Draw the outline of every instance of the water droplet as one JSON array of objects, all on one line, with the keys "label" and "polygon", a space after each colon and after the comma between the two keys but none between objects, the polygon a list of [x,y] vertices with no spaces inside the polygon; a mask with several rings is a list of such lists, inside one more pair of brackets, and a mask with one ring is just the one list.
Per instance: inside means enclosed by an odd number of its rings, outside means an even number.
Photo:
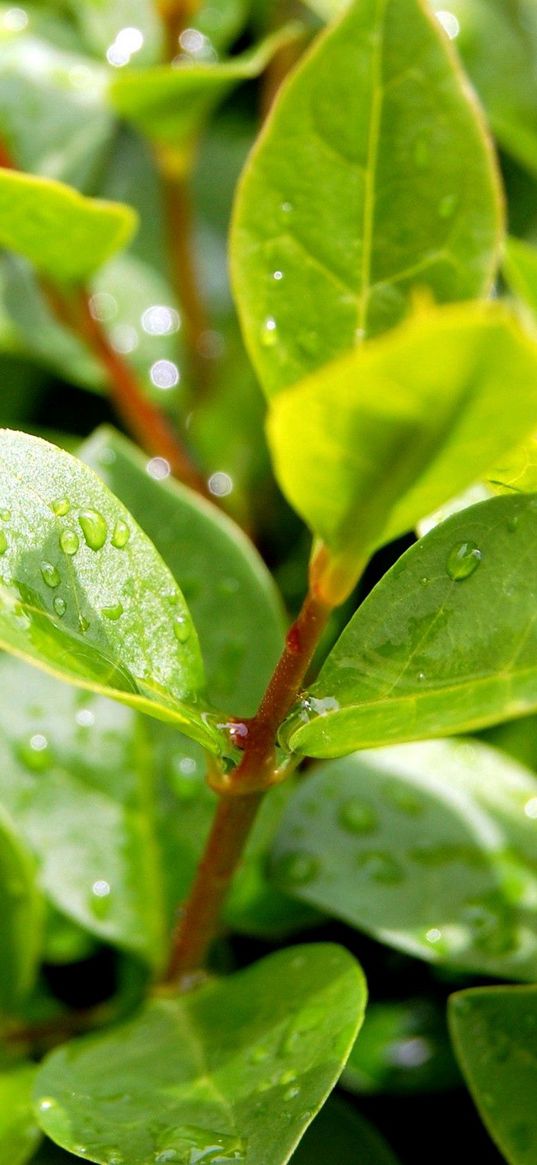
[{"label": "water droplet", "polygon": [[458,19],[455,14],[447,10],[438,10],[436,13],[436,18],[442,26],[450,39],[453,39],[457,37],[460,31],[460,24]]},{"label": "water droplet", "polygon": [[456,209],[458,199],[456,194],[446,194],[441,200],[438,206],[438,213],[440,218],[447,219],[451,217]]},{"label": "water droplet", "polygon": [[275,318],[271,316],[266,318],[261,328],[260,339],[262,345],[267,348],[272,347],[277,343],[277,324]]},{"label": "water droplet", "polygon": [[514,514],[509,516],[507,520],[507,528],[509,532],[514,533],[518,527],[519,523],[519,514]]},{"label": "water droplet", "polygon": [[417,679],[420,683],[425,681],[427,675],[423,672],[419,672],[417,675]]},{"label": "water droplet", "polygon": [[225,472],[221,471],[217,471],[210,476],[208,480],[208,487],[211,494],[218,497],[224,497],[229,495],[233,490],[233,480],[231,476]]},{"label": "water droplet", "polygon": [[95,721],[95,715],[90,709],[82,708],[75,715],[75,720],[78,725],[82,727],[90,727],[94,725]]},{"label": "water droplet", "polygon": [[124,548],[129,540],[130,536],[130,529],[127,523],[122,519],[118,519],[116,523],[112,534],[111,541],[112,544],[115,548],[120,549]]},{"label": "water droplet", "polygon": [[60,517],[68,514],[71,508],[69,500],[65,498],[61,498],[52,502],[51,507],[55,515]]},{"label": "water droplet", "polygon": [[60,618],[64,616],[66,611],[66,603],[64,599],[59,596],[55,596],[53,602],[53,606],[56,613]]},{"label": "water droplet", "polygon": [[300,1088],[297,1086],[293,1086],[286,1090],[283,1097],[284,1101],[288,1101],[294,1099],[300,1095]]},{"label": "water droplet", "polygon": [[352,798],[343,804],[340,809],[338,816],[339,823],[346,830],[355,834],[368,834],[374,832],[378,827],[378,817],[376,812],[370,804],[357,798]]},{"label": "water droplet", "polygon": [[380,851],[365,851],[357,856],[356,867],[375,882],[386,885],[395,885],[403,881],[403,871],[393,857]]},{"label": "water droplet", "polygon": [[169,1149],[158,1153],[155,1159],[156,1165],[164,1165],[167,1163],[177,1162],[180,1160],[179,1151],[174,1149]]},{"label": "water droplet", "polygon": [[191,629],[190,627],[190,623],[186,616],[176,616],[173,622],[173,631],[176,639],[181,643],[186,643],[190,636]]},{"label": "water droplet", "polygon": [[430,581],[428,577],[423,575],[420,579],[420,583],[423,587],[424,586],[428,585]]},{"label": "water droplet", "polygon": [[79,540],[78,536],[74,530],[66,529],[60,533],[60,547],[65,554],[72,556],[76,553],[79,547]]},{"label": "water droplet", "polygon": [[97,511],[92,509],[88,509],[81,512],[78,518],[87,546],[94,551],[100,550],[105,544],[107,533],[107,525],[105,520],[101,514]]},{"label": "water droplet", "polygon": [[289,201],[283,201],[280,207],[282,214],[287,215],[291,214],[294,208],[292,203]]},{"label": "water droplet", "polygon": [[117,621],[123,613],[124,609],[122,604],[119,602],[112,606],[102,608],[101,611],[104,617],[112,621]]},{"label": "water droplet", "polygon": [[273,272],[272,277],[276,282],[280,282],[284,278],[284,274],[281,270],[277,270]]},{"label": "water droplet", "polygon": [[85,616],[81,615],[79,617],[79,628],[81,632],[85,633],[90,627],[90,622]]},{"label": "water droplet", "polygon": [[479,565],[482,558],[482,553],[474,542],[470,541],[463,541],[455,545],[450,552],[447,563],[447,572],[450,578],[456,581],[462,581],[473,574]]},{"label": "water droplet", "polygon": [[438,928],[431,928],[426,931],[425,938],[428,943],[435,944],[442,940],[442,931]]},{"label": "water droplet", "polygon": [[398,810],[410,816],[418,816],[424,812],[424,804],[419,795],[404,785],[402,781],[394,780],[389,780],[384,783],[383,792],[387,800]]},{"label": "water droplet", "polygon": [[314,856],[305,852],[297,852],[288,852],[278,863],[278,874],[284,881],[299,885],[303,885],[315,878],[319,871],[319,863]]},{"label": "water droplet", "polygon": [[4,531],[0,528],[0,555],[5,553],[8,547],[8,543],[6,535]]},{"label": "water droplet", "polygon": [[41,573],[43,580],[47,586],[54,589],[60,585],[61,577],[55,566],[49,562],[44,561],[41,565]]},{"label": "water droplet", "polygon": [[528,818],[533,819],[537,819],[537,796],[531,798],[525,803],[524,808],[524,813]]},{"label": "water droplet", "polygon": [[42,733],[34,733],[29,740],[21,743],[17,751],[19,758],[29,771],[39,773],[46,771],[50,766],[52,762],[52,756],[47,737]]},{"label": "water droplet", "polygon": [[171,468],[170,464],[165,458],[159,457],[154,457],[146,464],[146,472],[155,480],[160,481],[165,479],[171,475]]},{"label": "water droplet", "polygon": [[103,879],[99,879],[94,882],[91,889],[89,904],[91,911],[95,917],[102,920],[109,914],[111,903],[111,888],[109,883]]},{"label": "water droplet", "polygon": [[41,1112],[46,1112],[51,1110],[57,1106],[57,1101],[52,1097],[42,1097],[38,1102],[38,1107]]},{"label": "water droplet", "polygon": [[153,364],[150,370],[150,377],[153,384],[158,388],[162,390],[170,390],[178,384],[180,379],[180,371],[176,364],[167,359],[160,359]]},{"label": "water droplet", "polygon": [[0,520],[7,522],[11,519],[11,510],[7,509],[0,509]]},{"label": "water droplet", "polygon": [[249,1056],[250,1062],[254,1064],[261,1063],[269,1057],[271,1051],[266,1046],[260,1045],[252,1049]]}]

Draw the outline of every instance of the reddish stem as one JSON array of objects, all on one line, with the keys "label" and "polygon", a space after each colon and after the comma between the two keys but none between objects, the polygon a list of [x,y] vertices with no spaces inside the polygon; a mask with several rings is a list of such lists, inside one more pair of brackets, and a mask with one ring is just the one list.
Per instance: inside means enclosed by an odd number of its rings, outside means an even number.
[{"label": "reddish stem", "polygon": [[169,242],[168,251],[172,278],[182,313],[183,332],[192,381],[201,394],[208,388],[209,375],[209,362],[203,354],[205,339],[210,326],[203,300],[201,296],[193,244],[194,234],[194,221],[188,186],[185,177],[167,173],[165,163],[160,162],[162,190]]}]

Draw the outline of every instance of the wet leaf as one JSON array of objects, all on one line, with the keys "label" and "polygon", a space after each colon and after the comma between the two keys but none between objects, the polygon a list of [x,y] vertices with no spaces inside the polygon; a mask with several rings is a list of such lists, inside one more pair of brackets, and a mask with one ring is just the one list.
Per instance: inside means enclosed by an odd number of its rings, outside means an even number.
[{"label": "wet leaf", "polygon": [[36,875],[33,861],[11,819],[4,809],[0,807],[0,917],[2,921],[2,940],[0,948],[0,1014],[11,1010],[32,985],[39,956],[42,925],[42,902],[36,883]]},{"label": "wet leaf", "polygon": [[359,748],[463,732],[531,712],[537,708],[537,666],[534,580],[537,569],[537,498],[533,495],[496,497],[451,516],[412,547],[380,581],[350,621],[326,661],[317,680],[282,729],[282,738],[291,748],[314,756],[338,756]]},{"label": "wet leaf", "polygon": [[426,288],[430,297],[442,302],[476,297],[488,289],[494,270],[500,222],[497,179],[479,115],[440,27],[419,0],[355,0],[337,23],[324,32],[283,89],[246,165],[235,207],[231,246],[232,278],[247,346],[265,392],[270,396],[354,346],[360,339],[389,329],[404,316],[416,289]]},{"label": "wet leaf", "polygon": [[533,773],[479,742],[439,741],[364,752],[320,767],[300,785],[286,808],[273,850],[270,873],[277,887],[413,956],[488,974],[533,981],[537,974],[537,921],[532,903],[537,892],[537,866],[535,854],[535,817],[537,813],[537,781]]},{"label": "wet leaf", "polygon": [[215,752],[224,746],[224,738],[198,699],[203,683],[203,669],[195,630],[181,591],[151,543],[129,513],[86,465],[39,439],[4,429],[0,437],[0,534],[2,581],[0,588],[0,646],[63,679],[108,696],[170,722]]},{"label": "wet leaf", "polygon": [[32,1156],[39,1143],[41,1136],[33,1110],[32,1095],[33,1085],[36,1069],[33,1064],[16,1064],[11,1067],[0,1065],[0,1148],[5,1162],[11,1165],[26,1165]]},{"label": "wet leaf", "polygon": [[196,1155],[232,1162],[256,1161],[256,1165],[283,1165],[337,1079],[363,1015],[366,988],[359,967],[348,953],[339,947],[309,945],[280,952],[227,979],[208,983],[190,994],[149,1003],[132,1021],[117,1030],[72,1043],[49,1056],[40,1070],[35,1093],[41,1126],[56,1143],[80,1153],[80,1145],[88,1159],[108,1165],[116,1155],[134,1165],[170,1162],[185,1165]]},{"label": "wet leaf", "polygon": [[537,1062],[535,1035],[537,1027],[537,988],[489,987],[464,991],[456,994],[450,999],[450,1020],[456,1053],[473,1097],[484,1123],[509,1165],[534,1165],[537,1149],[537,1132],[535,1124],[534,1085]]}]

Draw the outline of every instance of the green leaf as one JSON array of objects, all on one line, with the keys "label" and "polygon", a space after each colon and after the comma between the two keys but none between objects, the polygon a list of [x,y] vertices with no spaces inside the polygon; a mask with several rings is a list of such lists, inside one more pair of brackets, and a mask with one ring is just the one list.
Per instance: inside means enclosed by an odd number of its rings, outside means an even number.
[{"label": "green leaf", "polygon": [[40,272],[60,281],[82,281],[90,275],[117,251],[128,243],[136,227],[136,218],[132,210],[124,205],[87,198],[70,187],[49,179],[2,169],[0,173],[0,245],[16,252],[31,261]]},{"label": "green leaf", "polygon": [[326,1165],[330,1160],[339,1165],[350,1162],[362,1165],[397,1165],[397,1161],[386,1143],[372,1126],[350,1107],[337,1098],[328,1100],[306,1133],[292,1157],[290,1165]]},{"label": "green leaf", "polygon": [[[161,28],[156,4],[149,0],[66,0],[66,6],[71,10],[90,49],[100,57],[108,55],[109,63],[116,67],[124,67],[133,59],[138,63],[146,65],[159,58],[162,48]],[[139,35],[133,38],[125,35],[125,29],[130,31],[134,28]]]},{"label": "green leaf", "polygon": [[0,646],[67,681],[114,698],[170,722],[214,752],[225,748],[225,738],[198,699],[203,682],[203,670],[196,633],[182,594],[155,549],[128,512],[85,464],[38,438],[5,430],[0,432],[0,512],[3,580],[0,586]]},{"label": "green leaf", "polygon": [[170,479],[156,481],[146,471],[147,462],[128,441],[110,429],[101,429],[81,449],[81,457],[93,467],[128,508],[153,542],[186,596],[200,638],[207,674],[208,688],[214,704],[238,715],[251,716],[255,711],[281,651],[284,627],[280,601],[273,583],[262,561],[240,529],[228,518],[191,491]]},{"label": "green leaf", "polygon": [[535,1030],[537,1023],[537,988],[492,987],[469,990],[455,994],[450,1001],[450,1020],[456,1053],[479,1112],[492,1137],[510,1165],[534,1165],[537,1152],[537,1131],[535,1123],[535,1077],[537,1066],[535,1043]]},{"label": "green leaf", "polygon": [[42,924],[42,902],[37,887],[34,863],[6,811],[0,806],[0,917],[2,921],[2,940],[0,948],[0,1013],[9,1012],[32,985],[39,956]]},{"label": "green leaf", "polygon": [[363,1029],[351,1052],[343,1077],[343,1084],[348,1091],[360,1094],[385,1094],[398,1095],[445,1091],[460,1084],[460,1076],[451,1051],[444,1011],[434,1000],[423,995],[418,998],[400,1002],[377,1002],[368,1007]]},{"label": "green leaf", "polygon": [[373,935],[376,939],[418,957],[504,977],[533,980],[537,977],[537,921],[532,903],[537,889],[534,818],[537,813],[537,780],[533,774],[496,751],[478,743],[438,741],[361,753],[318,768],[298,789],[285,812],[273,851],[271,870],[274,883],[284,891]]},{"label": "green leaf", "polygon": [[361,339],[391,327],[404,316],[415,289],[425,287],[440,302],[476,297],[487,290],[495,267],[500,219],[497,180],[479,115],[438,24],[420,0],[355,0],[339,21],[323,33],[281,93],[248,162],[236,200],[231,247],[232,277],[246,342],[264,390],[271,395],[354,346]]},{"label": "green leaf", "polygon": [[537,709],[537,634],[534,583],[537,566],[537,497],[523,495],[493,498],[449,517],[410,549],[380,581],[350,621],[326,661],[317,680],[283,726],[282,738],[291,749],[313,756],[339,756],[359,748],[471,731],[503,719],[515,718]]},{"label": "green leaf", "polygon": [[262,73],[278,49],[287,44],[301,33],[303,27],[297,23],[287,25],[244,54],[223,62],[205,63],[186,53],[177,59],[179,67],[166,65],[138,71],[133,69],[118,76],[110,85],[110,99],[115,110],[157,145],[167,147],[177,156],[190,149],[213,110],[235,86]]},{"label": "green leaf", "polygon": [[155,1165],[156,1161],[188,1165],[196,1156],[262,1165],[283,1165],[337,1079],[362,1018],[365,1001],[365,984],[359,967],[342,947],[310,945],[280,952],[225,980],[212,982],[183,997],[150,1002],[134,1020],[112,1032],[77,1041],[49,1056],[38,1073],[35,1096],[41,1125],[54,1141],[93,1160],[108,1165],[118,1156],[132,1165]]},{"label": "green leaf", "polygon": [[[319,371],[301,383],[279,394],[271,404],[267,429],[278,479],[289,500],[331,551],[333,572],[349,577],[348,590],[374,547],[413,528],[418,520],[477,480],[504,450],[512,448],[537,425],[537,348],[500,304],[438,308],[405,322],[396,330]],[[496,424],[489,424],[492,409]],[[504,392],[507,378],[511,391]]]},{"label": "green leaf", "polygon": [[5,1162],[11,1165],[26,1165],[40,1142],[41,1136],[33,1110],[32,1097],[33,1085],[36,1069],[34,1065],[24,1064],[0,1068],[0,1150]]},{"label": "green leaf", "polygon": [[50,902],[71,919],[108,943],[136,953],[152,966],[161,966],[165,955],[165,921],[160,857],[155,836],[152,758],[145,735],[145,724],[131,710],[60,683],[17,660],[5,656],[0,659],[0,804],[9,810],[37,860],[41,885]]},{"label": "green leaf", "polygon": [[[504,0],[450,0],[448,17],[452,20],[445,25],[456,37],[455,43],[461,54],[463,62],[484,105],[495,134],[503,148],[532,172],[537,174],[537,79],[535,68],[537,49],[537,14],[533,0],[517,0],[514,4]],[[433,0],[435,8],[446,11],[443,0]]]}]

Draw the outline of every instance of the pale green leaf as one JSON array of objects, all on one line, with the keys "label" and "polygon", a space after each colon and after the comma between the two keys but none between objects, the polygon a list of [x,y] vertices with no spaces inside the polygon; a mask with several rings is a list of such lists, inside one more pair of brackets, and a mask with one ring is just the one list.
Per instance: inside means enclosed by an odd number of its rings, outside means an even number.
[{"label": "pale green leaf", "polygon": [[292,749],[314,756],[339,756],[359,748],[471,731],[503,719],[515,718],[537,709],[537,632],[534,582],[537,571],[537,498],[534,494],[493,498],[447,519],[411,548],[380,581],[350,621],[326,661],[317,680],[290,717],[281,734]]},{"label": "pale green leaf", "polygon": [[537,812],[537,781],[533,773],[479,742],[438,741],[365,752],[319,767],[298,789],[287,807],[273,850],[272,877],[279,888],[411,955],[493,975],[531,981],[537,977],[537,921],[532,904],[537,890],[537,869],[535,859],[535,816]]},{"label": "pale green leaf", "polygon": [[269,574],[251,543],[231,520],[199,496],[170,479],[157,481],[146,472],[147,462],[128,441],[110,429],[101,429],[81,449],[80,456],[93,467],[128,508],[153,542],[182,589],[191,610],[200,639],[206,667],[208,689],[214,704],[236,715],[252,716],[256,709],[281,651],[284,633],[283,617],[279,598]]},{"label": "pale green leaf", "polygon": [[0,434],[0,538],[3,578],[0,588],[0,646],[63,679],[112,697],[171,723],[215,752],[225,746],[225,739],[198,698],[203,684],[203,670],[196,633],[182,594],[156,550],[128,512],[88,467],[52,445],[24,434],[3,430]]},{"label": "pale green leaf", "polygon": [[69,186],[49,179],[2,169],[0,173],[0,245],[16,252],[31,261],[40,272],[60,281],[81,281],[89,276],[118,250],[128,243],[136,227],[136,216],[128,206],[85,197]]},{"label": "pale green leaf", "polygon": [[66,685],[6,655],[0,659],[0,804],[8,809],[36,858],[42,890],[57,909],[102,940],[137,954],[152,965],[161,965],[165,954],[165,926],[161,862],[155,834],[155,802],[153,762],[141,718],[112,702]]},{"label": "pale green leaf", "polygon": [[267,428],[277,476],[290,502],[330,549],[335,567],[349,572],[352,582],[374,547],[413,528],[419,520],[478,479],[504,450],[509,449],[537,426],[537,348],[502,305],[445,306],[414,317],[389,334],[344,357],[277,396],[272,403]]},{"label": "pale green leaf", "polygon": [[41,1136],[33,1110],[32,1093],[36,1067],[30,1064],[15,1064],[11,1067],[4,1066],[0,1067],[0,1152],[6,1165],[26,1165],[32,1156],[39,1143]]},{"label": "pale green leaf", "polygon": [[289,24],[240,56],[221,62],[203,62],[185,53],[175,66],[165,65],[139,71],[133,69],[118,76],[110,86],[110,99],[115,110],[130,122],[153,142],[179,152],[190,147],[213,110],[236,85],[259,75],[264,70],[276,51],[301,33],[301,24]]},{"label": "pale green leaf", "polygon": [[450,999],[450,1020],[456,1053],[479,1112],[490,1133],[509,1165],[533,1165],[537,1157],[537,1129],[535,1119],[535,1078],[537,1067],[535,1032],[537,1025],[537,987],[488,987],[464,991],[456,994]]},{"label": "pale green leaf", "polygon": [[76,1152],[83,1146],[85,1158],[107,1165],[117,1156],[133,1165],[152,1165],[172,1161],[176,1165],[189,1165],[197,1156],[254,1165],[284,1165],[338,1077],[364,1013],[365,985],[359,967],[347,952],[338,947],[309,945],[280,952],[227,979],[210,983],[179,998],[149,1002],[138,1016],[119,1029],[73,1043],[48,1057],[38,1075],[35,1095],[41,1125],[54,1142]]},{"label": "pale green leaf", "polygon": [[472,81],[484,105],[495,134],[503,148],[532,172],[537,174],[537,76],[535,65],[537,50],[537,11],[533,0],[455,0],[433,0],[434,8],[441,12]]},{"label": "pale green leaf", "polygon": [[476,297],[488,289],[495,268],[500,216],[497,180],[479,115],[440,27],[420,0],[355,0],[339,21],[322,35],[282,90],[244,172],[235,207],[231,252],[233,283],[247,345],[264,390],[271,395],[355,345],[362,338],[388,329],[405,315],[415,289],[426,288],[430,296],[441,302]]},{"label": "pale green leaf", "polygon": [[4,809],[0,806],[0,908],[1,930],[0,961],[0,1014],[11,1010],[32,985],[39,955],[42,924],[42,902],[37,887],[34,863],[11,819]]}]

